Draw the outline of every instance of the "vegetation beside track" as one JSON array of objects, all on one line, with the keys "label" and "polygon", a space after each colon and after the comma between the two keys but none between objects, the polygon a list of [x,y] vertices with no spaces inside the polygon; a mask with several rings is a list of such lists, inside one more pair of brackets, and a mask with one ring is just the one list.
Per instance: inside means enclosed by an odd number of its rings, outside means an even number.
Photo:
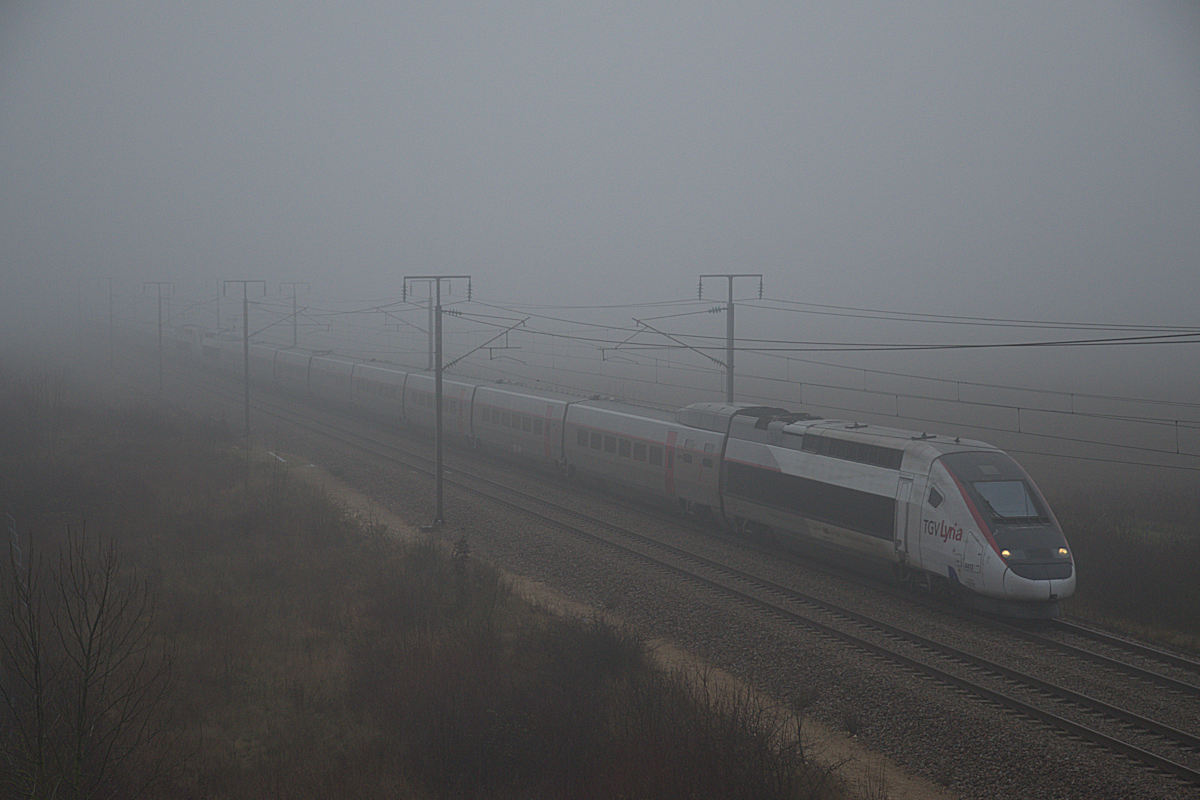
[{"label": "vegetation beside track", "polygon": [[[381,525],[359,519],[277,463],[247,457],[225,426],[142,405],[113,408],[94,405],[60,378],[0,371],[0,513],[10,513],[22,550],[0,577],[8,598],[39,585],[45,640],[65,628],[55,588],[71,583],[57,554],[79,541],[79,564],[113,590],[149,599],[136,613],[138,650],[149,658],[159,692],[110,725],[128,746],[117,760],[94,755],[100,743],[55,725],[43,725],[44,746],[35,754],[16,732],[39,725],[21,688],[21,648],[0,648],[5,691],[17,702],[0,705],[0,762],[9,767],[0,796],[152,797],[673,797],[784,798],[840,796],[836,774],[807,760],[797,736],[752,699],[696,689],[696,682],[655,670],[640,642],[599,621],[562,620],[519,601],[496,572],[460,551],[456,558],[426,543],[402,543]],[[29,651],[65,690],[40,693],[63,710],[77,697],[66,650],[48,647]],[[0,618],[2,641],[20,644],[19,613]],[[85,589],[78,601],[99,619],[106,612]],[[113,652],[107,669],[126,676],[132,663]],[[116,570],[101,569],[107,542],[120,556]]]},{"label": "vegetation beside track", "polygon": [[1057,475],[1052,486],[1042,484],[1074,552],[1078,573],[1076,595],[1064,605],[1069,615],[1124,632],[1135,637],[1200,654],[1200,485],[1192,474],[1179,475],[1157,471],[1119,480],[1106,471],[1080,468],[1078,472]]}]

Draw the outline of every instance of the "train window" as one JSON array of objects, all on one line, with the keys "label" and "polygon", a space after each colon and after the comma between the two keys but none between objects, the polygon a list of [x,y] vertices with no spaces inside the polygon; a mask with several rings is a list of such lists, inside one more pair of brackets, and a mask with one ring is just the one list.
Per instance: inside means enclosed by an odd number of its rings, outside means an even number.
[{"label": "train window", "polygon": [[636,442],[632,444],[633,458],[638,461],[647,461],[647,448],[646,443]]},{"label": "train window", "polygon": [[681,452],[679,457],[681,461],[689,464],[693,462],[693,458],[691,454],[686,452]]},{"label": "train window", "polygon": [[617,451],[617,442],[615,436],[604,436],[604,449],[606,453],[615,454]]},{"label": "train window", "polygon": [[602,437],[600,433],[593,432],[590,436],[590,445],[591,449],[601,450],[602,446]]},{"label": "train window", "polygon": [[704,453],[713,453],[715,448],[713,443],[709,442],[704,444]]},{"label": "train window", "polygon": [[654,466],[661,466],[663,462],[663,451],[661,447],[655,446],[651,446],[649,450],[649,463]]},{"label": "train window", "polygon": [[840,440],[813,434],[804,434],[800,448],[807,452],[893,469],[900,469],[903,456],[903,450],[869,444]]},{"label": "train window", "polygon": [[506,412],[502,412],[502,424],[506,427],[511,427],[511,412],[504,411]]},{"label": "train window", "polygon": [[581,447],[586,447],[588,444],[588,432],[580,428],[577,433],[577,444]]},{"label": "train window", "polygon": [[619,439],[619,455],[626,458],[630,457],[631,451],[631,444],[629,440],[625,439]]},{"label": "train window", "polygon": [[521,427],[523,432],[530,432],[532,429],[532,421],[530,417],[526,415],[522,415],[521,420]]},{"label": "train window", "polygon": [[695,445],[694,440],[690,438],[685,440],[684,447],[689,450],[694,449]]},{"label": "train window", "polygon": [[710,458],[704,458],[702,461],[702,467],[707,468],[711,468],[713,465],[713,460]]},{"label": "train window", "polygon": [[928,501],[930,506],[934,508],[939,507],[944,500],[943,495],[935,488],[931,486],[929,493]]},{"label": "train window", "polygon": [[544,420],[541,418],[534,418],[532,422],[533,428],[533,433],[536,435],[542,435],[544,430]]},{"label": "train window", "polygon": [[987,511],[998,521],[1021,520],[1042,520],[1047,519],[1039,503],[1023,480],[988,480],[972,482],[972,487],[983,500]]}]

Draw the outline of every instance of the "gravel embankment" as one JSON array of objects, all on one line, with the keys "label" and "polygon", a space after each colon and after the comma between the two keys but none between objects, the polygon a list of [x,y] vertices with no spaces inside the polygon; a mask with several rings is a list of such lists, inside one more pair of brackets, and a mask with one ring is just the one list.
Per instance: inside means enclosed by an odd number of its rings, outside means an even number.
[{"label": "gravel embankment", "polygon": [[[581,541],[509,511],[495,509],[447,489],[445,538],[468,537],[473,553],[510,571],[548,584],[578,602],[613,613],[646,638],[670,641],[782,702],[796,704],[833,729],[845,732],[912,771],[964,798],[1200,798],[1200,789],[1149,771],[1107,751],[1068,738],[1052,730],[846,646],[826,640],[658,572],[599,546]],[[849,604],[897,625],[934,632],[954,623],[979,654],[1045,676],[1054,666],[1026,656],[954,622],[924,618],[880,592],[775,559],[722,537],[698,537],[684,530],[661,530],[660,534],[688,540],[708,556],[823,597]],[[402,516],[419,521],[430,516],[428,479],[401,469],[362,463],[358,458],[327,449],[318,456],[336,472]],[[659,524],[613,506],[591,493],[571,492],[572,503],[639,530],[661,529]],[[1095,691],[1093,674],[1059,674],[1053,679],[1077,690]]]}]

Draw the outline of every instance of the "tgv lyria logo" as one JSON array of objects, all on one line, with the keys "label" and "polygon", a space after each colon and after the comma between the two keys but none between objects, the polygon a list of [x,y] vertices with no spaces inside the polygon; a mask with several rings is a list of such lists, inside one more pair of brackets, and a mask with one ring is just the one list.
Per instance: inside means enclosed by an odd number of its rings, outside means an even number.
[{"label": "tgv lyria logo", "polygon": [[949,541],[962,541],[963,535],[963,528],[952,524],[948,524],[942,520],[926,520],[924,524],[927,535],[938,537],[944,542]]}]

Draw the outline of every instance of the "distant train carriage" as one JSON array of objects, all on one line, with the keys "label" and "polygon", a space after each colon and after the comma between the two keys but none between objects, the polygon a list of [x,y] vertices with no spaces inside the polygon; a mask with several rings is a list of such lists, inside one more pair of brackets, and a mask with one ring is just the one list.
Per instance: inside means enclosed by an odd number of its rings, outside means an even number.
[{"label": "distant train carriage", "polygon": [[719,508],[719,467],[724,436],[720,433],[679,424],[673,412],[662,412],[609,401],[589,400],[570,405],[567,411],[564,450],[567,464],[575,470],[613,483],[647,491],[678,502],[688,508]]},{"label": "distant train carriage", "polygon": [[225,339],[215,340],[216,364],[220,370],[232,374],[242,374],[244,370],[244,361],[243,344],[241,340]]},{"label": "distant train carriage", "polygon": [[294,350],[278,350],[275,359],[275,379],[276,385],[282,388],[303,393],[308,393],[309,372],[312,356],[309,352]]},{"label": "distant train carriage", "polygon": [[310,392],[315,396],[327,402],[344,407],[352,406],[352,375],[356,362],[349,359],[328,355],[314,355],[310,361],[308,382]]},{"label": "distant train carriage", "polygon": [[397,368],[373,364],[357,363],[354,368],[352,378],[353,397],[355,405],[386,421],[394,423],[401,420],[403,412],[403,402],[407,373]]},{"label": "distant train carriage", "polygon": [[211,368],[219,368],[220,362],[220,346],[218,341],[210,337],[206,337],[202,339],[200,346],[200,361],[203,366]]},{"label": "distant train carriage", "polygon": [[183,325],[165,329],[164,336],[168,347],[178,354],[186,359],[200,357],[204,333],[204,329],[196,325]]},{"label": "distant train carriage", "polygon": [[[443,379],[443,433],[447,436],[454,436],[467,441],[474,436],[471,427],[471,406],[476,384],[455,380]],[[406,423],[422,428],[431,429],[436,425],[435,378],[431,374],[412,372],[406,380],[403,402],[403,416]]]},{"label": "distant train carriage", "polygon": [[567,407],[578,398],[499,384],[488,384],[477,387],[472,405],[472,425],[476,442],[487,449],[551,464],[563,464],[563,425]]},{"label": "distant train carriage", "polygon": [[275,383],[275,360],[279,351],[277,348],[265,345],[251,344],[249,348],[249,368],[252,381],[268,384]]}]

